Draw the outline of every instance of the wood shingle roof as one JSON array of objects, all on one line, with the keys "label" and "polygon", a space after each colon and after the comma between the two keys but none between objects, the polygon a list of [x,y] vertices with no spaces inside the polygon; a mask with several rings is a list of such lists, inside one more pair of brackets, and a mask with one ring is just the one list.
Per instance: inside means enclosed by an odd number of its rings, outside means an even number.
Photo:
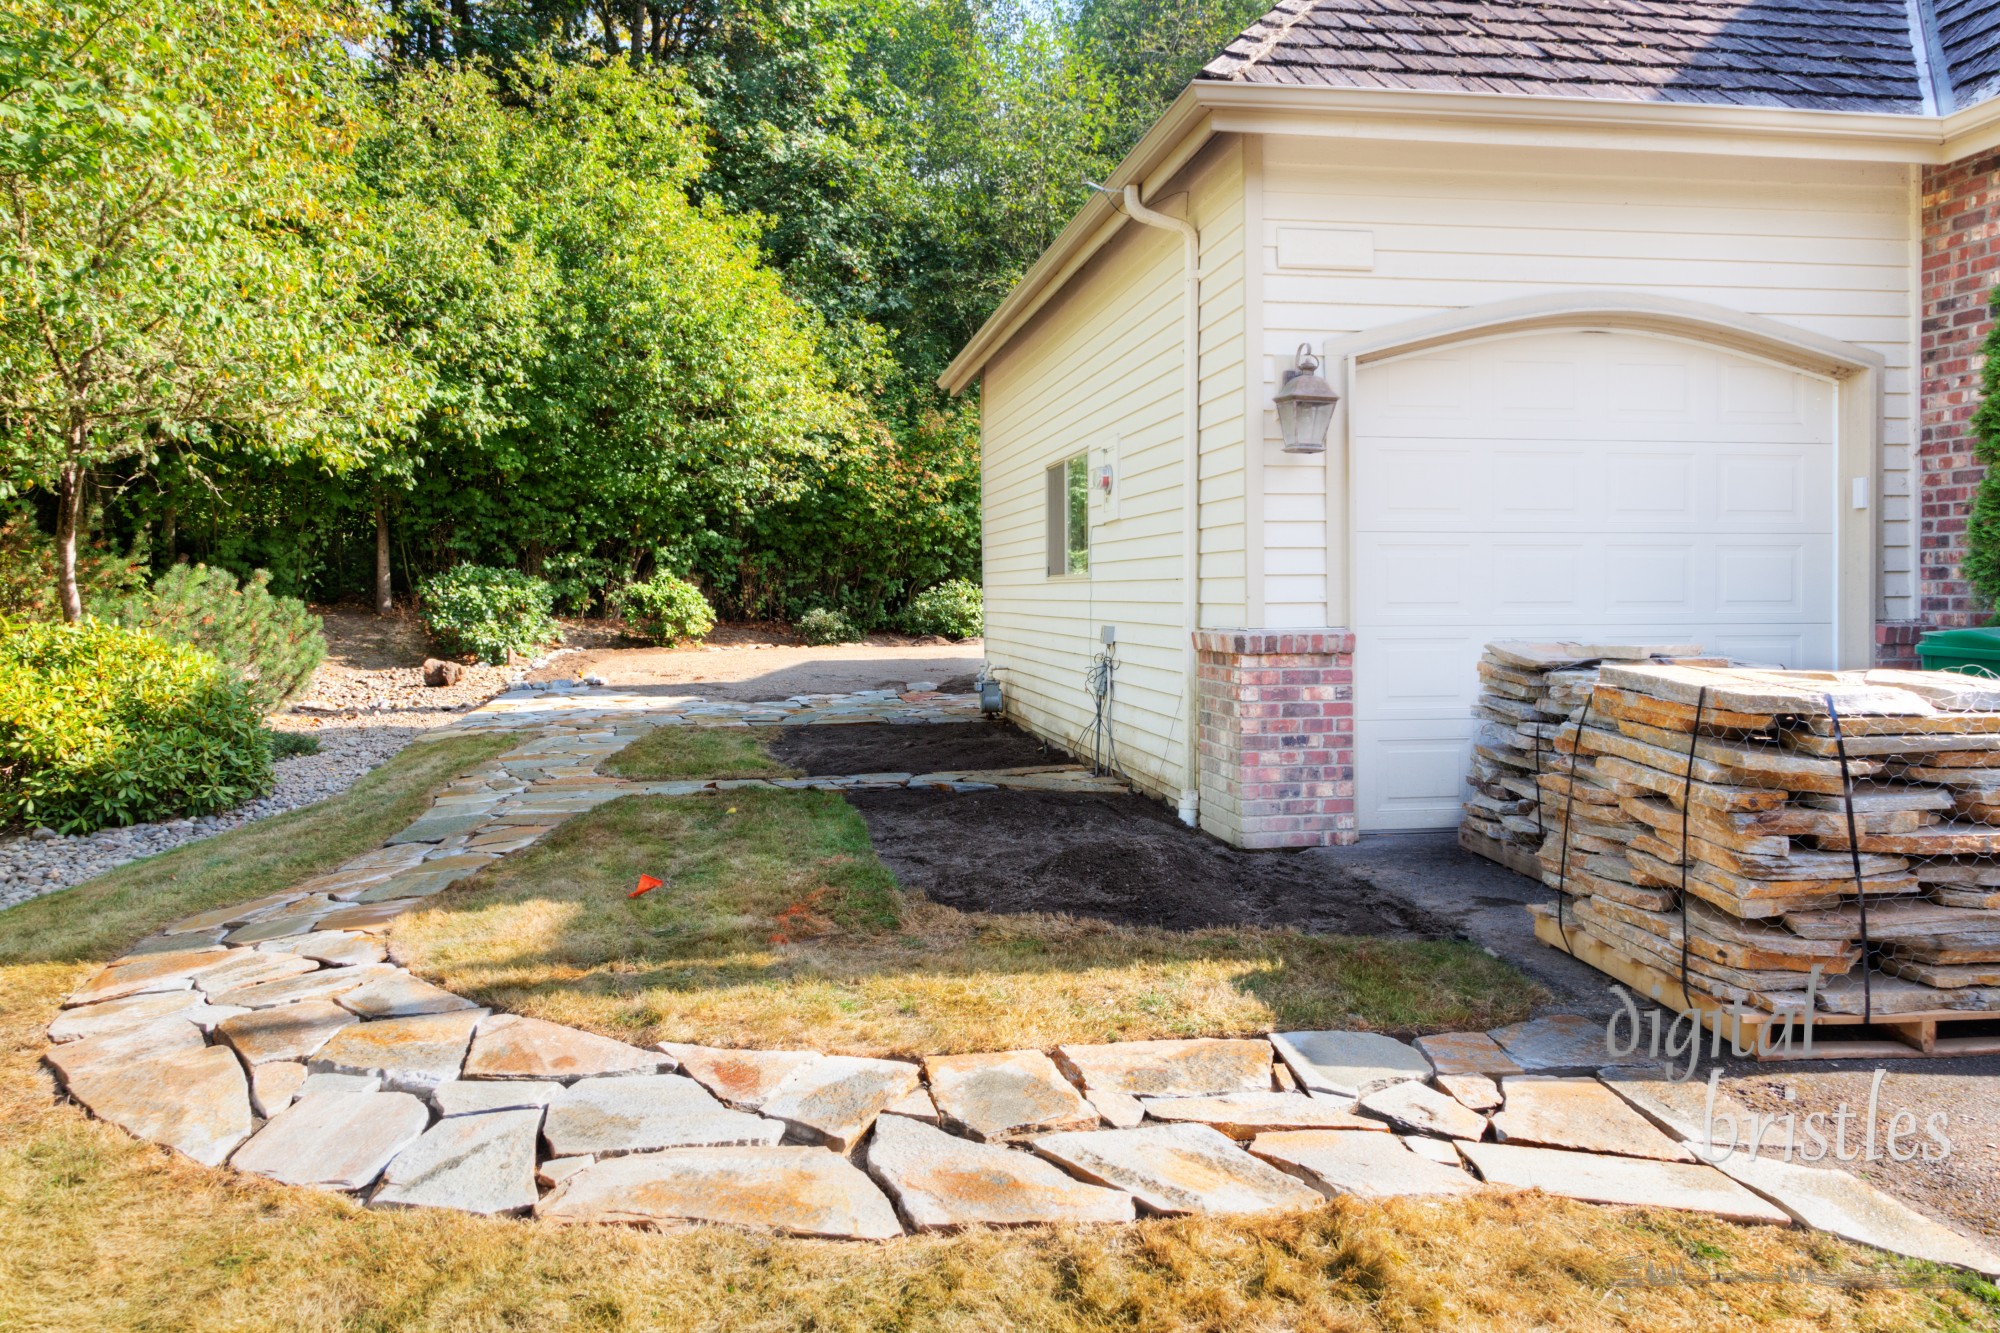
[{"label": "wood shingle roof", "polygon": [[1283,0],[1204,68],[1200,79],[1255,83],[1502,93],[1912,114],[1953,110],[2000,91],[2000,0],[1740,0]]}]

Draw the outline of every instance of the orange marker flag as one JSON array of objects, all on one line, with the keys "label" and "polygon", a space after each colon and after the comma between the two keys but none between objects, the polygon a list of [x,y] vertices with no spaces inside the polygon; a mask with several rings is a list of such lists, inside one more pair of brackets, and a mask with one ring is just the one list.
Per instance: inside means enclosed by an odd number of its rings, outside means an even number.
[{"label": "orange marker flag", "polygon": [[628,898],[636,898],[664,885],[664,881],[650,875],[642,874],[638,879],[636,888],[628,894]]}]

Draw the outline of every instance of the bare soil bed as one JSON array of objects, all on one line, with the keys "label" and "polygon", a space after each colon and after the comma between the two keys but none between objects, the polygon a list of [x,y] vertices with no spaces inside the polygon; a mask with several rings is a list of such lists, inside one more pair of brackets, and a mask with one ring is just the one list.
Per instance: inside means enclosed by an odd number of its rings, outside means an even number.
[{"label": "bare soil bed", "polygon": [[1065,764],[1075,762],[1069,754],[1011,725],[997,720],[988,722],[911,725],[804,726],[779,728],[765,747],[774,759],[799,769],[809,776],[830,776],[877,772],[923,773]]},{"label": "bare soil bed", "polygon": [[1182,930],[1234,925],[1296,928],[1309,932],[1446,940],[1456,933],[1449,922],[1380,893],[1314,858],[1285,852],[1243,852],[1181,825],[1170,811],[1148,797],[1004,791],[938,794],[912,791],[849,792],[867,825],[877,853],[904,886],[958,910],[1002,913],[1059,912],[1127,925]]}]

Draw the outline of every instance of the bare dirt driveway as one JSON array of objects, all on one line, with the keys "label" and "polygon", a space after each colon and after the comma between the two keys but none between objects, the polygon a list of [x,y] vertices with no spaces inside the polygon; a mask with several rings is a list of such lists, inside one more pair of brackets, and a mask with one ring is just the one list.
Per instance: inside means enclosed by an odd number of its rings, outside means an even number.
[{"label": "bare dirt driveway", "polygon": [[720,626],[705,645],[683,648],[591,648],[566,654],[529,676],[530,681],[557,680],[596,675],[613,688],[640,689],[665,685],[719,699],[759,701],[801,694],[842,693],[926,682],[953,691],[968,691],[983,657],[982,640],[909,639],[897,636],[873,636],[859,643],[808,647],[775,626]]}]

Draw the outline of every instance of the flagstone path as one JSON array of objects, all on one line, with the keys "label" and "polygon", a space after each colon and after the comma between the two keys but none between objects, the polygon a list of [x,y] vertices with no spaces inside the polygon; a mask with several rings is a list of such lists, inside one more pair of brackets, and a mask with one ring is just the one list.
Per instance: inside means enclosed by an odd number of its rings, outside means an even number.
[{"label": "flagstone path", "polygon": [[[978,1224],[1117,1223],[1142,1214],[1241,1213],[1307,1207],[1328,1196],[1443,1196],[1531,1187],[1587,1201],[1689,1208],[1743,1221],[1809,1225],[1894,1252],[2000,1274],[2000,1256],[1842,1172],[1749,1158],[1732,1137],[1711,1144],[1686,1095],[1652,1069],[1612,1070],[1601,1032],[1570,1016],[1404,1043],[1375,1033],[1333,1032],[1083,1045],[904,1061],[664,1043],[650,1050],[536,1019],[486,1011],[387,962],[386,935],[397,917],[498,858],[530,846],[568,818],[625,795],[689,796],[746,788],[1122,791],[1125,785],[1074,766],[781,780],[639,783],[598,774],[598,762],[657,726],[917,725],[978,719],[974,697],[887,691],[743,704],[602,690],[515,690],[427,738],[494,731],[523,736],[519,746],[445,788],[417,821],[331,873],[256,900],[182,919],[85,980],[50,1027],[47,1060],[70,1097],[107,1122],[206,1164],[362,1197],[370,1206],[532,1214],[550,1223],[707,1221],[817,1237],[876,1240]],[[1723,1097],[1732,1135],[1748,1115]]]}]

